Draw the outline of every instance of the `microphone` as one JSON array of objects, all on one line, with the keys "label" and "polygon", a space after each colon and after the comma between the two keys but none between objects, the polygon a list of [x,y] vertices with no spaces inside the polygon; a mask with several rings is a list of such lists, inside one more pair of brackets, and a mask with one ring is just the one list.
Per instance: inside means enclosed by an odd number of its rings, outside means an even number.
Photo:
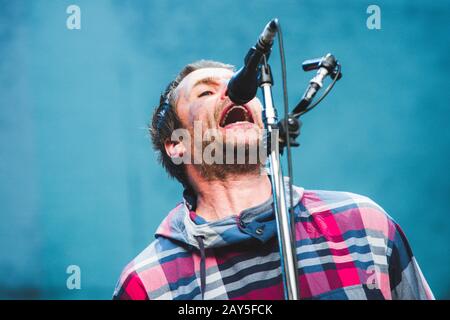
[{"label": "microphone", "polygon": [[[302,67],[304,71],[309,71],[313,70],[318,69],[317,74],[311,79],[310,83],[298,105],[294,108],[293,113],[296,114],[305,110],[310,104],[316,94],[320,89],[323,85],[323,81],[328,74],[334,78],[337,74],[335,69],[338,63],[336,59],[332,54],[328,53],[326,56],[319,58],[315,59],[307,60],[302,63]],[[341,78],[341,73],[339,73],[337,81]]]},{"label": "microphone", "polygon": [[278,19],[274,18],[268,23],[259,37],[256,45],[249,50],[244,60],[244,66],[233,75],[228,84],[227,93],[232,102],[238,105],[242,105],[253,99],[257,95],[259,66],[263,56],[270,53],[277,30]]}]

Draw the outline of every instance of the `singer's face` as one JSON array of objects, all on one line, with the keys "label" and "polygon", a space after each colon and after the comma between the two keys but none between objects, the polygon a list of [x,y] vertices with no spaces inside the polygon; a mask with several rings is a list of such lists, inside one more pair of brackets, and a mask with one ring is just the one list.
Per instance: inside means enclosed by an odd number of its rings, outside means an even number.
[{"label": "singer's face", "polygon": [[265,163],[265,154],[262,142],[263,125],[261,112],[262,106],[259,99],[255,98],[246,104],[241,106],[234,105],[227,95],[227,85],[234,72],[224,68],[203,68],[193,72],[184,78],[175,91],[176,111],[182,123],[183,127],[189,131],[192,143],[184,143],[195,159],[202,159],[201,163],[194,163],[204,178],[210,179],[223,179],[229,174],[240,174],[259,171]]},{"label": "singer's face", "polygon": [[203,131],[210,129],[217,130],[225,138],[237,138],[242,139],[243,135],[247,137],[247,143],[255,133],[259,133],[263,126],[261,115],[262,106],[258,98],[255,98],[243,106],[237,106],[231,102],[227,94],[227,86],[228,82],[233,75],[233,71],[223,68],[203,68],[193,72],[184,78],[177,88],[176,92],[176,107],[177,113],[184,127],[191,130],[196,122],[196,128],[199,128],[200,123]]}]

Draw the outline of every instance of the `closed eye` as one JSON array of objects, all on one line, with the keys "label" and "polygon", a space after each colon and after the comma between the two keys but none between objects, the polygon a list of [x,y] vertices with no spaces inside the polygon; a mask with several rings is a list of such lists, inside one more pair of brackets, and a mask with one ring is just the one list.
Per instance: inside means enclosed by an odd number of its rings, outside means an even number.
[{"label": "closed eye", "polygon": [[208,91],[204,91],[199,94],[198,97],[201,97],[210,95],[215,94],[211,91],[207,90]]}]

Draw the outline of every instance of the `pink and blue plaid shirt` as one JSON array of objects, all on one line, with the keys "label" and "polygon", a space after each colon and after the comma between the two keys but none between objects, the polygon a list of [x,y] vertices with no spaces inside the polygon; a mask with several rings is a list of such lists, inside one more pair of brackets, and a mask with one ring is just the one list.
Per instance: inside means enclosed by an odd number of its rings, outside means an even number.
[{"label": "pink and blue plaid shirt", "polygon": [[[178,299],[182,300],[205,299],[284,299],[275,219],[271,199],[256,207],[245,210],[239,214],[217,221],[207,222],[194,213],[192,203],[186,196],[184,201],[171,211],[162,223],[156,233],[156,239],[124,269],[114,292],[113,299]],[[405,236],[401,229],[383,209],[367,197],[345,192],[306,190],[295,186],[294,192],[296,241],[300,295],[302,299],[435,299],[417,263]]]}]

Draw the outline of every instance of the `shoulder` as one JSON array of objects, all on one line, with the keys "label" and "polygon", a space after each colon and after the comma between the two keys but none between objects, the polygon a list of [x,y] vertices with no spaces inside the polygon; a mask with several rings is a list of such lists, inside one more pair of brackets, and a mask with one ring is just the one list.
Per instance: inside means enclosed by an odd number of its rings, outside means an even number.
[{"label": "shoulder", "polygon": [[384,238],[391,238],[395,229],[396,223],[388,213],[376,202],[367,196],[350,192],[322,190],[304,190],[303,196],[301,202],[307,212],[316,220],[322,221],[327,224],[329,228],[334,228],[334,233],[343,234],[347,232],[354,232],[359,231],[370,234],[381,236]]},{"label": "shoulder", "polygon": [[157,257],[155,246],[158,244],[154,240],[149,246],[144,249],[141,253],[128,263],[122,271],[114,291],[113,297],[114,299],[129,300],[143,300],[148,299],[145,286],[141,278],[140,273],[146,268],[151,268],[152,263]]},{"label": "shoulder", "polygon": [[384,211],[376,202],[367,196],[355,193],[349,192],[340,191],[320,190],[309,190],[305,189],[303,193],[303,197],[302,199],[305,204],[317,210],[321,210],[321,208],[338,208],[348,206],[356,205],[373,207],[378,209]]},{"label": "shoulder", "polygon": [[167,284],[166,276],[161,265],[167,261],[183,252],[183,249],[178,246],[167,239],[163,238],[157,238],[140,253],[126,265],[121,274],[115,288],[113,298],[116,299],[132,299],[143,300],[151,298],[151,293]]}]

